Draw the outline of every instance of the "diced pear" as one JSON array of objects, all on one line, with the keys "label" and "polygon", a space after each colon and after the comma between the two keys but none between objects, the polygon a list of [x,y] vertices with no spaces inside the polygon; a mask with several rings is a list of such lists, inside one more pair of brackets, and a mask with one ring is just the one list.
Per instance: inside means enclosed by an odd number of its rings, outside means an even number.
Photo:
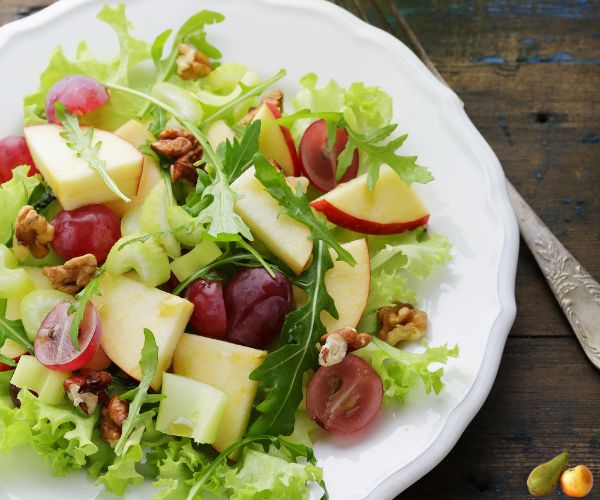
[{"label": "diced pear", "polygon": [[[77,157],[75,152],[67,146],[65,139],[60,134],[65,130],[60,125],[44,124],[25,127],[24,134],[35,163],[65,210],[71,210],[85,205],[108,202],[119,198],[105,183],[99,173],[90,167],[87,161]],[[106,131],[94,129],[93,144],[101,143],[99,157],[106,162],[106,171],[124,195],[130,197],[136,195],[143,165],[143,156],[136,148],[116,135]]]},{"label": "diced pear", "polygon": [[[113,278],[108,272],[102,279],[102,295],[92,299],[99,311],[102,321],[102,331],[101,346],[112,361],[133,378],[140,380],[141,374],[139,363],[144,342],[144,327],[153,332],[158,349],[158,361],[156,374],[150,386],[157,391],[160,387],[163,373],[169,369],[175,348],[186,326],[193,311],[193,304],[186,300],[155,288],[146,286],[135,279],[135,275],[130,274]],[[161,306],[165,300],[169,302],[169,307],[166,311]]]},{"label": "diced pear", "polygon": [[209,143],[214,150],[223,142],[227,140],[232,140],[235,138],[235,134],[233,130],[222,120],[217,120],[210,126],[207,132],[207,138]]},{"label": "diced pear", "polygon": [[226,393],[210,386],[192,379],[169,373],[163,373],[162,392],[166,399],[161,400],[157,416],[156,429],[161,432],[172,435],[192,438],[196,443],[205,444],[213,443],[216,438],[229,397]]},{"label": "diced pear", "polygon": [[262,364],[267,352],[214,339],[185,333],[181,338],[173,356],[173,369],[174,373],[202,382],[222,391],[229,395],[229,401],[225,410],[219,431],[213,445],[216,450],[221,451],[240,439],[246,432],[258,386],[257,382],[249,378],[250,373]]}]

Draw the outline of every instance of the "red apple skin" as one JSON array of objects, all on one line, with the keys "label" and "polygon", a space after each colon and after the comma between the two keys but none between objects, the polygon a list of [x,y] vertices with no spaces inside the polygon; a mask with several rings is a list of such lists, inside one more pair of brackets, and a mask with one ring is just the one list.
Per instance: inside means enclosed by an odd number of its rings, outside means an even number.
[{"label": "red apple skin", "polygon": [[427,224],[430,218],[430,213],[421,218],[411,221],[405,221],[393,223],[382,223],[361,219],[344,212],[330,203],[330,202],[324,199],[320,199],[312,202],[311,207],[325,215],[329,221],[341,227],[354,231],[366,234],[378,235],[395,234],[414,229]]},{"label": "red apple skin", "polygon": [[[297,152],[296,146],[289,129],[283,126],[278,126],[281,132],[288,148],[292,165],[293,173],[289,174],[282,169],[286,175],[299,176],[301,175],[301,170],[299,158]],[[275,119],[280,119],[282,115],[279,110],[274,104],[269,102],[264,103],[273,115]]]},{"label": "red apple skin", "polygon": [[[7,365],[3,363],[0,363],[0,372],[8,371],[10,370],[14,370],[15,368],[15,367]],[[20,356],[19,356],[15,358],[12,358],[15,363],[19,362]]]}]

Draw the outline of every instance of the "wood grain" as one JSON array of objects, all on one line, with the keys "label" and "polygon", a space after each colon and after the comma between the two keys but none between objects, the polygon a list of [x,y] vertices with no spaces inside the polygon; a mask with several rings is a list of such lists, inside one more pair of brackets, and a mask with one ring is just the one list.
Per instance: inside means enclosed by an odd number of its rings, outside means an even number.
[{"label": "wood grain", "polygon": [[[600,1],[596,0],[395,0],[335,0],[340,6],[402,39],[397,12],[403,13],[445,79],[464,101],[468,114],[497,154],[509,178],[545,222],[597,279],[600,273]],[[569,448],[573,463],[586,463],[600,478],[600,375],[586,360],[527,248],[521,248],[517,277],[518,316],[508,340],[499,374],[489,399],[449,456],[433,471],[401,495],[400,499],[528,499],[525,480],[532,467]],[[0,24],[25,16],[52,2],[48,0],[5,0],[0,2]],[[591,497],[600,499],[600,486],[596,487]]]}]

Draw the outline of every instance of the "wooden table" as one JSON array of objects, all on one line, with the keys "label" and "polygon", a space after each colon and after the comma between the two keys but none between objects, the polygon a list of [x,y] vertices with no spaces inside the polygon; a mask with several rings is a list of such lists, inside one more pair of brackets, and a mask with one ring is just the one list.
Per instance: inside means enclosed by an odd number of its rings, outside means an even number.
[{"label": "wooden table", "polygon": [[[493,147],[508,176],[538,214],[591,273],[599,279],[600,275],[600,0],[396,0],[336,0],[339,5],[402,39],[397,16],[401,10],[449,85],[460,95],[472,120]],[[508,340],[496,383],[485,405],[447,458],[438,467],[401,495],[402,499],[528,498],[525,480],[532,467],[568,448],[573,462],[587,464],[598,476],[594,498],[600,498],[600,373],[588,363],[527,248],[521,246],[517,278],[518,315]],[[23,17],[45,6],[52,0],[3,0],[0,4],[0,23]]]}]

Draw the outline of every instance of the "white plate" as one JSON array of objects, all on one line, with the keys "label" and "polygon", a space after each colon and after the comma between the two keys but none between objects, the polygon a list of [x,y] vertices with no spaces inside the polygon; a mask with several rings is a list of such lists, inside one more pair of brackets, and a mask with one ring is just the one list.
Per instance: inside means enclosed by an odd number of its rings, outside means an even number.
[{"label": "white plate", "polygon": [[[445,376],[447,386],[439,397],[425,396],[419,388],[404,407],[389,408],[361,439],[328,439],[315,445],[333,499],[392,498],[432,469],[451,449],[483,403],[494,381],[506,338],[515,316],[514,281],[518,248],[518,230],[505,190],[505,179],[497,158],[468,118],[457,95],[437,81],[409,49],[387,33],[370,26],[332,4],[317,0],[203,0],[131,0],[126,3],[137,36],[149,40],[167,27],[178,27],[189,15],[205,7],[225,13],[226,23],[209,28],[209,39],[223,51],[225,61],[243,62],[266,78],[283,66],[289,71],[285,84],[291,91],[300,76],[309,71],[316,72],[324,83],[331,76],[344,86],[356,80],[379,86],[394,97],[395,118],[401,131],[410,133],[403,152],[418,155],[421,164],[428,166],[437,180],[419,189],[432,213],[430,227],[447,235],[455,247],[453,264],[429,280],[420,295],[431,318],[430,344],[459,343],[461,351],[460,359],[450,361]],[[103,2],[92,0],[64,0],[34,15],[0,29],[0,100],[2,112],[0,135],[17,132],[20,121],[22,96],[36,88],[39,74],[46,65],[51,48],[61,42],[70,54],[79,40],[86,38],[95,52],[108,57],[116,52],[116,41],[110,29],[94,19]],[[39,460],[23,450],[0,460],[0,487],[4,497],[14,499],[75,499],[98,498],[96,489],[83,474],[61,479],[51,478]],[[152,488],[132,490],[128,498],[149,498]]]}]

